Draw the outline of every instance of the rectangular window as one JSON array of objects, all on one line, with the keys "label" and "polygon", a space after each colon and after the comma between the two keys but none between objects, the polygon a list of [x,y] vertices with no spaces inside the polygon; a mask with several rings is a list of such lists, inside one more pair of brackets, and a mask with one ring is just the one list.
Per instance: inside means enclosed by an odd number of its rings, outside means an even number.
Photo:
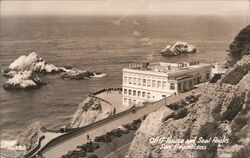
[{"label": "rectangular window", "polygon": [[166,81],[163,81],[162,84],[162,88],[165,89],[166,89],[167,85],[166,87]]},{"label": "rectangular window", "polygon": [[171,90],[175,90],[175,84],[174,83],[170,83],[170,88]]},{"label": "rectangular window", "polygon": [[136,85],[136,77],[133,77],[133,84]]},{"label": "rectangular window", "polygon": [[124,98],[124,103],[127,103],[127,98]]},{"label": "rectangular window", "polygon": [[136,90],[133,90],[133,96],[136,96]]},{"label": "rectangular window", "polygon": [[151,87],[151,79],[148,79],[147,82],[147,86],[150,87]]},{"label": "rectangular window", "polygon": [[192,88],[192,80],[190,80],[189,83],[189,87]]},{"label": "rectangular window", "polygon": [[147,99],[150,99],[151,97],[151,95],[148,91],[147,95]]},{"label": "rectangular window", "polygon": [[183,83],[183,89],[186,90],[186,85],[187,85],[185,80]]},{"label": "rectangular window", "polygon": [[138,78],[138,85],[141,85],[141,78]]},{"label": "rectangular window", "polygon": [[129,95],[132,95],[132,90],[127,91],[129,92]]},{"label": "rectangular window", "polygon": [[132,84],[132,77],[129,77],[129,84]]},{"label": "rectangular window", "polygon": [[127,89],[124,89],[124,94],[127,95]]},{"label": "rectangular window", "polygon": [[141,91],[138,91],[138,97],[141,97]]},{"label": "rectangular window", "polygon": [[124,76],[124,82],[126,85],[127,82],[127,78],[128,80],[127,76]]},{"label": "rectangular window", "polygon": [[157,81],[157,88],[160,88],[161,86],[161,81]]},{"label": "rectangular window", "polygon": [[156,80],[152,80],[152,87],[155,88],[156,86]]},{"label": "rectangular window", "polygon": [[145,92],[142,92],[142,97],[145,98]]},{"label": "rectangular window", "polygon": [[132,99],[129,99],[129,104],[132,103]]},{"label": "rectangular window", "polygon": [[[178,90],[181,90],[181,83],[178,83]],[[171,84],[169,85],[171,86]],[[172,87],[170,87],[170,88],[171,88]]]},{"label": "rectangular window", "polygon": [[145,86],[146,86],[146,79],[143,79],[143,81],[142,85]]}]

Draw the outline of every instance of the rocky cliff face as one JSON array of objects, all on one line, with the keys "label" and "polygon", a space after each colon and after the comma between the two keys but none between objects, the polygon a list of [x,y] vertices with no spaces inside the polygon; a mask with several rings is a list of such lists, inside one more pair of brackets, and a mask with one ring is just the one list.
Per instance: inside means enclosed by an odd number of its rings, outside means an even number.
[{"label": "rocky cliff face", "polygon": [[73,116],[71,122],[70,127],[73,128],[82,127],[95,122],[101,120],[110,116],[113,115],[113,110],[112,106],[105,102],[97,98],[93,97],[87,97],[79,106],[77,110]]},{"label": "rocky cliff face", "polygon": [[233,42],[230,44],[229,49],[229,58],[228,63],[231,67],[232,66],[245,55],[248,55],[250,50],[250,44],[249,46],[250,40],[250,27],[248,24],[248,26],[241,30],[235,38]]},{"label": "rocky cliff face", "polygon": [[36,147],[37,143],[38,143],[38,139],[43,135],[41,131],[42,126],[37,122],[32,123],[29,127],[28,125],[27,129],[20,134],[16,143],[17,146],[25,146],[27,151],[29,151],[35,147]]},{"label": "rocky cliff face", "polygon": [[[199,157],[212,158],[216,157],[223,158],[227,157],[240,158],[244,158],[249,156],[250,150],[249,146],[250,144],[250,110],[250,53],[249,49],[250,43],[250,35],[249,33],[250,25],[238,34],[233,43],[243,44],[245,46],[238,48],[236,52],[230,45],[230,60],[231,66],[226,74],[216,83],[211,83],[207,85],[198,102],[191,106],[184,107],[186,112],[181,118],[173,114],[184,109],[180,109],[177,111],[173,111],[165,107],[149,115],[138,130],[126,156],[127,158],[134,157],[140,158],[151,157],[170,157],[201,158]],[[160,145],[154,145],[149,142],[150,138],[157,136],[175,139],[182,139],[187,140],[196,138],[195,144],[201,145],[206,147],[206,150],[193,150],[189,149],[185,150],[176,150],[168,148],[162,149]],[[203,142],[199,142],[199,137],[200,138],[206,139],[212,138],[212,141],[215,137],[228,139],[228,142],[221,143]]]}]

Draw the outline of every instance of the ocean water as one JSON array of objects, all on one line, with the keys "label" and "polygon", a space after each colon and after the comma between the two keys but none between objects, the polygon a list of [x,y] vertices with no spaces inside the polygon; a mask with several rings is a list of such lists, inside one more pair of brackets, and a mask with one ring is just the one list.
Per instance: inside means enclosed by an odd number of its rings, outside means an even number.
[{"label": "ocean water", "polygon": [[[11,141],[10,144],[15,140],[20,132],[33,122],[41,122],[42,125],[51,128],[56,128],[68,124],[79,103],[83,101],[88,92],[92,92],[105,87],[116,87],[121,86],[121,69],[130,63],[146,61],[154,62],[159,61],[172,62],[198,60],[211,63],[218,62],[226,60],[228,47],[239,30],[247,24],[246,17],[204,16],[128,16],[122,19],[118,16],[69,16],[45,17],[41,16],[35,17],[30,16],[24,17],[19,17],[1,17],[0,42],[0,63],[1,69],[7,68],[10,63],[21,55],[35,51],[48,62],[60,66],[68,65],[81,69],[86,69],[94,71],[99,71],[109,74],[104,78],[85,80],[63,80],[57,75],[47,75],[42,78],[50,84],[36,90],[22,91],[6,91],[2,87],[6,79],[0,76],[0,97],[1,117],[0,121],[1,135],[1,141]],[[175,43],[177,41],[185,41],[197,47],[199,53],[169,58],[163,57],[158,53],[167,45]],[[135,31],[139,32],[140,36],[133,35]]]}]

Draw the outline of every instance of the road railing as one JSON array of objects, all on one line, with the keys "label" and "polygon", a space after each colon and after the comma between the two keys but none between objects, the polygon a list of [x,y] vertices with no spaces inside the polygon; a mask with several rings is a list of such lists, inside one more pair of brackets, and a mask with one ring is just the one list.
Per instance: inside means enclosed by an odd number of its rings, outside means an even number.
[{"label": "road railing", "polygon": [[[50,141],[37,152],[39,155],[39,153],[43,153],[47,151],[52,149],[54,147],[60,144],[61,144],[66,141],[74,138],[86,132],[91,129],[94,129],[101,125],[111,122],[129,114],[133,112],[133,109],[136,107],[131,107],[127,110],[122,112],[104,119],[98,121],[80,128],[71,128],[69,132],[59,136],[55,138]],[[145,107],[137,107],[136,110],[138,110]]]}]

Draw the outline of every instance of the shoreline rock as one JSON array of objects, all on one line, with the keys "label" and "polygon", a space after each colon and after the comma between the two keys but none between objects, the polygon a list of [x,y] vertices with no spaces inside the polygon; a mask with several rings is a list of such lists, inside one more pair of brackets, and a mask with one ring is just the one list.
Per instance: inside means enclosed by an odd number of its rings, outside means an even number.
[{"label": "shoreline rock", "polygon": [[42,81],[38,76],[34,75],[33,75],[31,71],[26,71],[22,72],[19,72],[16,74],[11,78],[9,78],[7,82],[3,84],[4,89],[35,89],[47,84],[47,83]]},{"label": "shoreline rock", "polygon": [[91,71],[86,71],[75,69],[71,69],[67,70],[60,76],[64,79],[68,79],[77,80],[86,79],[91,77],[94,76],[94,73],[90,72]]},{"label": "shoreline rock", "polygon": [[7,90],[14,89],[36,89],[42,86],[47,84],[48,83],[42,81],[38,76],[40,75],[53,74],[61,74],[61,78],[67,79],[78,80],[87,79],[93,77],[104,77],[105,75],[101,73],[98,74],[96,73],[85,70],[81,70],[70,67],[72,66],[58,67],[52,64],[48,64],[43,58],[39,57],[37,53],[35,52],[31,52],[30,54],[21,56],[11,63],[7,69],[3,70],[3,77],[7,78],[7,79],[6,83],[2,87]]},{"label": "shoreline rock", "polygon": [[46,63],[46,61],[42,58],[40,58],[36,52],[31,52],[31,53],[27,55],[23,55],[18,58],[13,62],[9,65],[9,71],[23,72],[24,71],[30,71],[37,74],[40,73],[42,74],[47,73],[59,73],[63,71],[62,68],[58,67],[54,66],[56,65]]},{"label": "shoreline rock", "polygon": [[197,51],[197,50],[194,46],[182,41],[177,41],[173,46],[169,45],[166,46],[165,49],[164,49],[159,53],[163,56],[175,56],[191,53],[196,53]]},{"label": "shoreline rock", "polygon": [[43,134],[41,130],[42,130],[42,127],[39,122],[35,122],[33,123],[27,127],[27,129],[21,133],[18,137],[16,144],[18,146],[25,146],[27,152],[31,150],[35,147],[36,147],[37,143],[38,143],[38,139],[42,136],[43,136]]}]

